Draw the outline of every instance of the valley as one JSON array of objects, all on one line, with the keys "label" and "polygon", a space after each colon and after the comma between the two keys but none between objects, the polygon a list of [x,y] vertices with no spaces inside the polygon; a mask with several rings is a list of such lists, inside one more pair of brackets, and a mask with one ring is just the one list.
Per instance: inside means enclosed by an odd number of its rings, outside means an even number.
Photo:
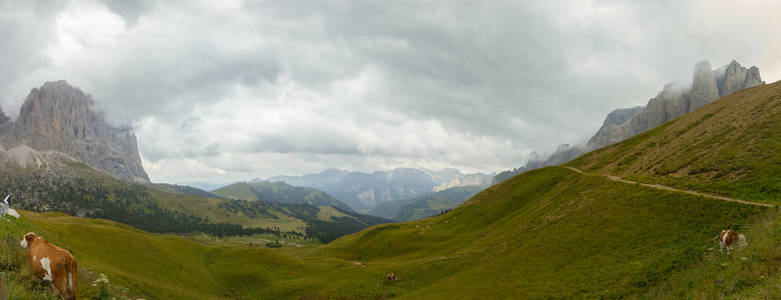
[{"label": "valley", "polygon": [[[16,251],[10,239],[30,229],[72,250],[83,266],[106,274],[118,285],[149,298],[386,298],[444,298],[456,294],[469,298],[543,297],[674,298],[681,295],[747,297],[779,294],[776,264],[779,214],[775,182],[759,179],[771,173],[777,161],[771,153],[765,156],[736,155],[726,162],[713,155],[741,147],[756,147],[781,140],[772,124],[781,91],[779,82],[733,94],[689,114],[627,140],[587,154],[567,164],[528,171],[478,193],[455,209],[442,215],[401,223],[376,225],[339,238],[325,245],[311,244],[268,249],[247,244],[251,239],[227,239],[222,243],[169,235],[152,234],[110,221],[72,217],[54,213],[22,212],[22,219],[3,222],[2,232],[8,237],[7,251]],[[708,240],[724,228],[738,228],[748,236],[749,246],[730,255],[720,254]],[[698,131],[696,142],[676,144],[678,137]],[[704,158],[682,166],[692,154]],[[398,274],[398,280],[387,281],[385,274]],[[752,145],[742,144],[745,140],[763,141]],[[741,192],[750,185],[757,193]],[[200,201],[223,201],[203,196]],[[166,205],[177,205],[185,200],[175,200]],[[713,289],[713,279],[721,283]]]}]

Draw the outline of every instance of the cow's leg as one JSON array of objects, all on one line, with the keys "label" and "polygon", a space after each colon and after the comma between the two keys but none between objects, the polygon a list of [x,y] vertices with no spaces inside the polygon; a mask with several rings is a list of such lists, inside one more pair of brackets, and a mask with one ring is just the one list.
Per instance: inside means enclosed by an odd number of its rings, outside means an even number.
[{"label": "cow's leg", "polygon": [[65,264],[57,264],[53,269],[54,272],[53,277],[53,285],[58,292],[62,299],[69,299],[69,294],[67,290],[67,286],[68,281],[67,274],[67,269],[65,268]]}]

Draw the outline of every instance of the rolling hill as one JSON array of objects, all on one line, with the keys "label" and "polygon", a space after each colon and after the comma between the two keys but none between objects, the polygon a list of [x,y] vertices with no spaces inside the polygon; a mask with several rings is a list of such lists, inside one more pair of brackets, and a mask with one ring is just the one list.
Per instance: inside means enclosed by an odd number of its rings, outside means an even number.
[{"label": "rolling hill", "polygon": [[[781,212],[777,208],[722,200],[708,193],[779,205],[777,171],[781,158],[772,150],[781,140],[777,113],[781,105],[781,82],[742,91],[714,102],[697,111],[622,142],[587,154],[564,166],[531,170],[480,192],[460,206],[444,215],[404,223],[373,226],[340,238],[328,244],[298,248],[261,249],[232,244],[216,246],[174,236],[150,234],[108,221],[24,212],[22,220],[1,223],[0,232],[11,237],[33,229],[70,250],[89,268],[109,275],[116,283],[149,298],[277,298],[288,299],[357,298],[444,299],[453,297],[478,298],[781,298]],[[726,255],[717,251],[709,240],[724,228],[735,228],[747,235],[749,246]],[[393,271],[399,280],[389,281],[384,276]],[[664,186],[697,192],[701,195],[668,189]]]},{"label": "rolling hill", "polygon": [[[371,225],[388,222],[384,219],[361,215],[324,205],[276,203],[228,199],[190,187],[159,184],[124,182],[102,172],[66,155],[54,151],[41,152],[22,145],[5,151],[0,150],[0,190],[13,194],[15,207],[39,211],[57,211],[76,216],[110,219],[152,232],[186,233],[201,232],[218,235],[229,235],[267,233],[291,235],[300,238],[316,238],[325,242],[342,235],[354,232]],[[312,195],[327,195],[317,192]]]},{"label": "rolling hill", "polygon": [[334,198],[322,191],[313,188],[292,186],[282,182],[270,182],[258,180],[247,182],[238,182],[212,191],[212,193],[222,197],[251,201],[264,201],[273,203],[296,204],[307,204],[315,206],[325,206],[329,205],[347,212],[353,212],[350,206],[339,200]]}]

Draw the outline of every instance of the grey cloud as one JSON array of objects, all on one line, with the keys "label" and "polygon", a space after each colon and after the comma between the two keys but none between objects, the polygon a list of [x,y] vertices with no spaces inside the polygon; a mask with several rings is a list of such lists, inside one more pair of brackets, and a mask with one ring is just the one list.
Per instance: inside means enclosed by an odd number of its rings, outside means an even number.
[{"label": "grey cloud", "polygon": [[[665,83],[688,78],[694,62],[707,58],[716,65],[736,59],[747,65],[759,64],[773,58],[777,34],[762,19],[730,14],[730,5],[687,1],[642,2],[616,1],[429,1],[245,1],[237,9],[222,1],[189,2],[104,0],[97,5],[125,24],[118,32],[100,32],[102,24],[86,24],[105,40],[91,41],[84,36],[80,50],[70,53],[57,19],[67,10],[81,22],[90,22],[90,15],[68,1],[40,4],[0,3],[0,52],[2,104],[11,115],[31,88],[49,79],[66,79],[92,94],[114,122],[136,124],[143,157],[153,164],[153,178],[176,177],[159,164],[169,163],[174,169],[237,172],[273,172],[260,162],[252,168],[236,161],[251,156],[295,161],[286,172],[318,171],[322,167],[380,168],[395,164],[424,163],[492,171],[519,165],[532,151],[551,152],[558,144],[583,142],[596,130],[609,110],[646,103]],[[254,113],[226,113],[232,105]],[[759,11],[763,9],[740,7],[739,11]],[[52,57],[50,53],[64,53],[62,57]]]}]

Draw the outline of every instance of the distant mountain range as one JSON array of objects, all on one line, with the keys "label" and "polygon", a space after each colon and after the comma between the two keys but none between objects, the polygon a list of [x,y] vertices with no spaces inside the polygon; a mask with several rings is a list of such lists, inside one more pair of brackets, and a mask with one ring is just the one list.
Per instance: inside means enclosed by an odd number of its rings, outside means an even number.
[{"label": "distant mountain range", "polygon": [[150,183],[139,156],[135,136],[131,127],[109,125],[102,114],[94,109],[94,102],[89,95],[63,81],[54,81],[32,90],[23,103],[18,119],[12,122],[0,109],[0,191],[14,195],[14,207],[37,211],[56,211],[82,217],[106,218],[128,224],[147,231],[184,233],[199,232],[221,235],[268,233],[287,236],[316,238],[325,242],[372,225],[390,222],[390,220],[354,213],[346,204],[315,189],[294,187],[279,183],[257,182],[246,183],[249,197],[226,197],[222,192],[212,193],[188,186]]},{"label": "distant mountain range", "polygon": [[455,187],[464,186],[487,186],[490,182],[493,175],[480,173],[466,174],[454,169],[446,169],[437,171],[409,168],[399,168],[387,171],[378,171],[370,173],[358,172],[352,172],[331,169],[326,171],[298,176],[276,176],[266,179],[270,182],[284,182],[291,185],[309,187],[320,189],[332,196],[343,201],[355,210],[363,212],[369,212],[377,205],[386,202],[412,198]]},{"label": "distant mountain range", "polygon": [[650,99],[646,106],[616,109],[608,114],[602,126],[585,146],[572,146],[565,144],[558,147],[556,151],[546,159],[533,155],[524,166],[499,173],[492,180],[493,185],[526,171],[546,166],[557,165],[568,162],[587,152],[620,142],[664,123],[692,112],[720,98],[748,88],[764,84],[760,76],[759,69],[754,66],[747,68],[740,65],[737,61],[733,60],[730,64],[712,70],[709,61],[701,61],[695,65],[692,84],[690,86],[674,83],[667,84],[655,97]]},{"label": "distant mountain range", "polygon": [[485,184],[478,186],[470,186],[454,187],[417,197],[393,201],[382,202],[367,212],[368,214],[402,222],[430,217],[452,209],[458,206],[485,188]]}]

